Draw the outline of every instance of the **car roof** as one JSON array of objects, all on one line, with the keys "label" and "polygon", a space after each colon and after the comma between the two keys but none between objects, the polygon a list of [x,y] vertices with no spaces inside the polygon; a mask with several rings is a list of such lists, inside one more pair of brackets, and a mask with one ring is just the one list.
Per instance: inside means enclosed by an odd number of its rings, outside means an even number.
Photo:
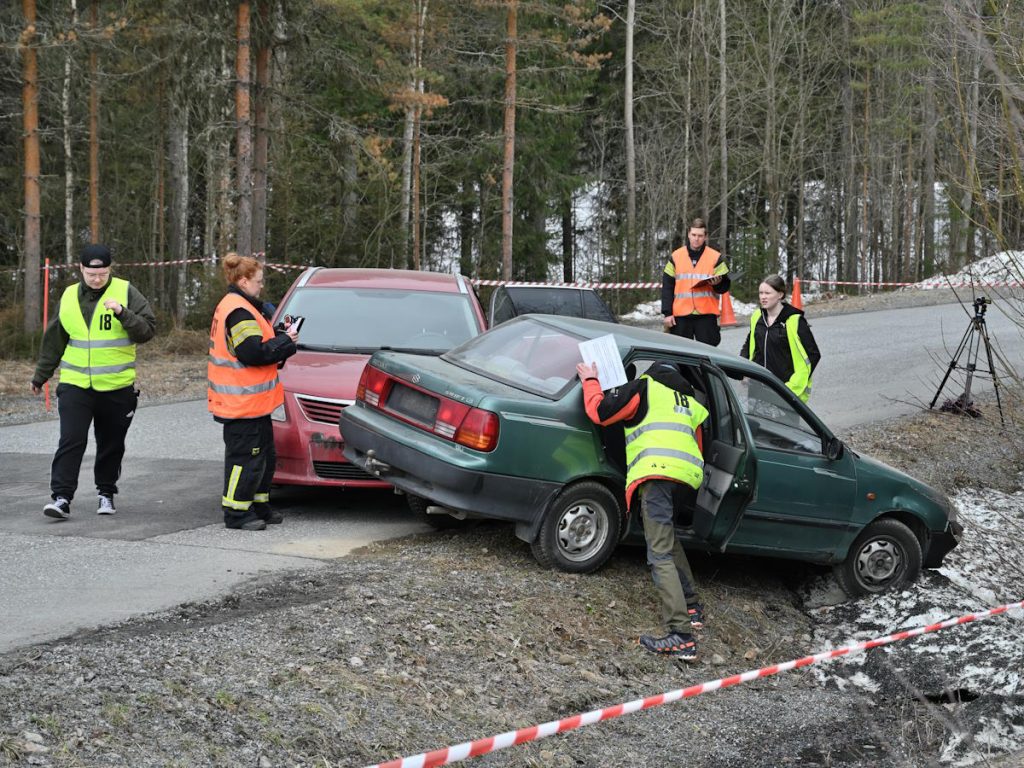
[{"label": "car roof", "polygon": [[527,314],[519,317],[535,319],[555,328],[588,339],[592,339],[612,334],[622,355],[634,348],[674,354],[685,353],[706,359],[716,365],[727,365],[731,368],[764,373],[764,368],[735,354],[672,334],[639,327],[589,319],[543,314]]},{"label": "car roof", "polygon": [[310,267],[300,278],[299,285],[310,287],[371,288],[444,292],[451,293],[469,293],[468,282],[461,275],[404,269],[338,268]]},{"label": "car roof", "polygon": [[539,290],[565,290],[594,292],[593,288],[588,286],[568,285],[555,285],[540,284],[536,285],[510,285],[502,286],[507,292],[527,292]]}]

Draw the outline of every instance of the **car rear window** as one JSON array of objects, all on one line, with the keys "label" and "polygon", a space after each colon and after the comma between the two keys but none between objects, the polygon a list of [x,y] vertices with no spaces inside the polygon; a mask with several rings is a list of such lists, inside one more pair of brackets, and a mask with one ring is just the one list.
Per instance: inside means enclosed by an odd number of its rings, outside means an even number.
[{"label": "car rear window", "polygon": [[580,361],[578,346],[581,339],[529,318],[520,318],[497,327],[445,355],[444,359],[511,386],[548,397],[556,397],[576,375],[575,365]]},{"label": "car rear window", "polygon": [[416,351],[446,351],[477,335],[480,331],[468,295],[386,289],[357,289],[306,287],[296,291],[278,313],[278,318],[288,314],[305,317],[299,340],[301,346],[316,349],[372,351],[383,347]]}]

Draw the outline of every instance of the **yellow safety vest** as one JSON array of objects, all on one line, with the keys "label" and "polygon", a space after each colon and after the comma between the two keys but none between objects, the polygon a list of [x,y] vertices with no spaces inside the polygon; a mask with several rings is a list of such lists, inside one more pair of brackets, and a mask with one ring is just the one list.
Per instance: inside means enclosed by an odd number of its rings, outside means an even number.
[{"label": "yellow safety vest", "polygon": [[79,301],[79,284],[68,286],[61,296],[58,318],[70,338],[60,361],[61,383],[102,391],[111,391],[132,385],[136,378],[136,347],[112,310],[103,307],[105,300],[114,299],[123,307],[127,307],[129,283],[124,279],[112,278],[95,306],[89,326],[85,322]]},{"label": "yellow safety vest", "polygon": [[678,392],[645,375],[647,382],[647,414],[639,424],[625,429],[627,470],[626,474],[627,500],[641,482],[654,478],[669,479],[698,489],[703,479],[703,460],[696,438],[696,430],[708,416],[706,408],[693,397]]},{"label": "yellow safety vest", "polygon": [[[793,373],[785,383],[788,388],[795,393],[802,402],[807,402],[811,393],[812,383],[811,377],[812,369],[808,355],[799,337],[798,331],[799,315],[792,315],[785,320],[785,325],[793,366]],[[751,322],[748,349],[748,359],[754,361],[755,351],[755,329],[761,313],[756,311],[751,317]]]}]

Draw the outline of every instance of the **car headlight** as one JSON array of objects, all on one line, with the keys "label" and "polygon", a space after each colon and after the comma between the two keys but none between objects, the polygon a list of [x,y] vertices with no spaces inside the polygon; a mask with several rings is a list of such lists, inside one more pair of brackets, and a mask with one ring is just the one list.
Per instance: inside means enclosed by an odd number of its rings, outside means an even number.
[{"label": "car headlight", "polygon": [[285,407],[283,403],[271,412],[271,417],[272,421],[283,422],[287,420]]}]

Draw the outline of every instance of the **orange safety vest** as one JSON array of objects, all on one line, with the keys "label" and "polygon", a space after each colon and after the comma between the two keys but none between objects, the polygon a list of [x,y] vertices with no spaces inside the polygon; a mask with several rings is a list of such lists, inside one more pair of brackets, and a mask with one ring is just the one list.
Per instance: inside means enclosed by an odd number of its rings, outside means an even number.
[{"label": "orange safety vest", "polygon": [[284,402],[283,388],[278,378],[276,363],[260,366],[248,366],[238,360],[227,342],[228,333],[227,320],[233,310],[244,309],[253,314],[260,328],[264,342],[274,338],[275,333],[269,322],[243,297],[235,293],[228,293],[217,306],[211,325],[208,364],[208,410],[216,416],[227,419],[258,418],[269,414]]},{"label": "orange safety vest", "polygon": [[706,246],[696,265],[692,263],[687,248],[684,246],[671,253],[675,272],[675,285],[672,312],[673,316],[681,317],[693,314],[720,315],[719,298],[709,283],[696,286],[699,281],[709,279],[715,275],[715,270],[721,255],[719,251]]}]

